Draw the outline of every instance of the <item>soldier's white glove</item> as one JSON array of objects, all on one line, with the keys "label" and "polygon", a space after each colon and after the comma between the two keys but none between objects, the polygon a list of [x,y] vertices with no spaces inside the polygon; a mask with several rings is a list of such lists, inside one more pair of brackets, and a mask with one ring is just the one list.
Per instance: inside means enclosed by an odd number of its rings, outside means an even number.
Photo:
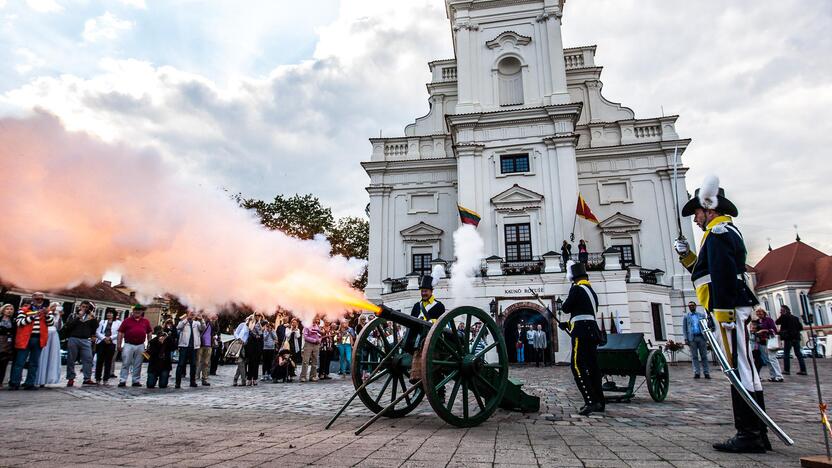
[{"label": "soldier's white glove", "polygon": [[683,256],[687,255],[690,251],[690,245],[686,239],[677,239],[674,243],[673,248],[677,252],[679,256]]}]

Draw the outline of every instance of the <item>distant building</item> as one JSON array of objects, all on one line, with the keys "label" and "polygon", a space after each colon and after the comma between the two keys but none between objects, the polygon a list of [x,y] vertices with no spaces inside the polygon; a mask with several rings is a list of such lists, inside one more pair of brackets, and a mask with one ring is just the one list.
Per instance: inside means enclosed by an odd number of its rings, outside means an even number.
[{"label": "distant building", "polygon": [[754,266],[751,272],[754,281],[755,291],[762,305],[769,313],[776,317],[782,304],[788,306],[794,314],[802,317],[805,323],[808,312],[813,312],[815,325],[832,327],[832,257],[806,244],[798,238],[795,242],[770,251]]},{"label": "distant building", "polygon": [[[96,304],[96,314],[99,319],[103,318],[107,310],[112,311],[122,319],[137,302],[134,296],[125,293],[113,287],[109,281],[103,281],[94,285],[80,285],[73,288],[54,291],[43,291],[48,301],[62,303],[65,316],[74,312],[81,301],[88,300]],[[13,304],[16,308],[20,306],[22,302],[30,299],[35,290],[20,288],[13,285],[0,283],[0,301]]]}]

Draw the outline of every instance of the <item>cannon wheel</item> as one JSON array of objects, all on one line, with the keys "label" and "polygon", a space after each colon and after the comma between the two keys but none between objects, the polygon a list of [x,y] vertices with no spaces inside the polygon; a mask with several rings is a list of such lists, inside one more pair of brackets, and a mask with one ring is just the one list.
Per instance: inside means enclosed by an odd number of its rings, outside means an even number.
[{"label": "cannon wheel", "polygon": [[[458,427],[470,427],[478,425],[489,418],[501,403],[508,381],[508,361],[506,347],[502,334],[493,319],[481,309],[469,306],[462,306],[447,312],[441,316],[428,333],[422,351],[423,387],[428,400],[437,415],[448,423]],[[464,324],[464,338],[460,339],[456,329],[459,324]],[[476,321],[483,323],[479,333],[474,330]]]},{"label": "cannon wheel", "polygon": [[648,356],[646,366],[646,380],[649,393],[653,400],[657,402],[661,402],[665,400],[669,390],[669,370],[664,354],[659,350],[652,350]]},{"label": "cannon wheel", "polygon": [[[375,379],[358,392],[358,396],[365,406],[374,413],[378,413],[385,407],[397,399],[409,386],[410,370],[412,362],[412,356],[402,350],[401,336],[407,328],[394,322],[389,322],[379,317],[367,323],[357,336],[352,351],[351,373],[354,388],[358,389],[365,383],[365,379]],[[419,388],[393,408],[384,413],[384,417],[395,418],[403,417],[417,407],[424,397],[423,389]],[[380,361],[396,347],[391,357],[385,361]],[[382,335],[385,339],[379,340]]]}]

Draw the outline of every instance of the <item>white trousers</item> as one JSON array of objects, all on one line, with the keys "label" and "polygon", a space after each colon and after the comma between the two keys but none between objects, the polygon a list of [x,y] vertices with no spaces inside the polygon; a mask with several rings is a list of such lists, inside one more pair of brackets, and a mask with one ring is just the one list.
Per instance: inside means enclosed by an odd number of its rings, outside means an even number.
[{"label": "white trousers", "polygon": [[[749,306],[744,307],[739,307],[735,309],[735,323],[720,324],[720,326],[725,328],[729,341],[730,350],[727,354],[732,353],[734,344],[737,345],[737,352],[732,359],[739,378],[745,388],[750,392],[759,391],[763,390],[759,374],[754,364],[751,346],[750,347],[748,332],[748,322],[753,312],[753,308]],[[731,338],[735,334],[736,340]]]}]

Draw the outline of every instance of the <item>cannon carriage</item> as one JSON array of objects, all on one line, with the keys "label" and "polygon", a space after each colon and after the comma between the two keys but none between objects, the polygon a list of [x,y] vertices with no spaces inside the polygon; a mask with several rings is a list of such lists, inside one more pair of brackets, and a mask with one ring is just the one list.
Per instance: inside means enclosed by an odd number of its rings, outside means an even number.
[{"label": "cannon carriage", "polygon": [[[652,399],[657,402],[662,402],[668,394],[670,381],[668,364],[661,349],[650,349],[647,344],[642,333],[621,333],[608,335],[606,345],[598,347],[598,362],[600,370],[606,380],[602,385],[606,402],[629,402],[634,396],[637,389],[635,385],[638,376],[642,376]],[[612,380],[612,376],[622,376],[628,378],[627,386],[619,386]]]},{"label": "cannon carriage", "polygon": [[521,388],[522,384],[509,378],[506,345],[497,325],[489,315],[477,307],[463,306],[446,312],[433,323],[381,306],[376,318],[368,323],[358,335],[353,346],[351,374],[355,392],[328,424],[328,429],[356,397],[375,415],[355,433],[360,433],[381,417],[398,418],[410,414],[425,398],[437,416],[448,423],[458,427],[476,426],[489,418],[499,408],[521,411],[538,411],[540,398],[526,394]]}]

